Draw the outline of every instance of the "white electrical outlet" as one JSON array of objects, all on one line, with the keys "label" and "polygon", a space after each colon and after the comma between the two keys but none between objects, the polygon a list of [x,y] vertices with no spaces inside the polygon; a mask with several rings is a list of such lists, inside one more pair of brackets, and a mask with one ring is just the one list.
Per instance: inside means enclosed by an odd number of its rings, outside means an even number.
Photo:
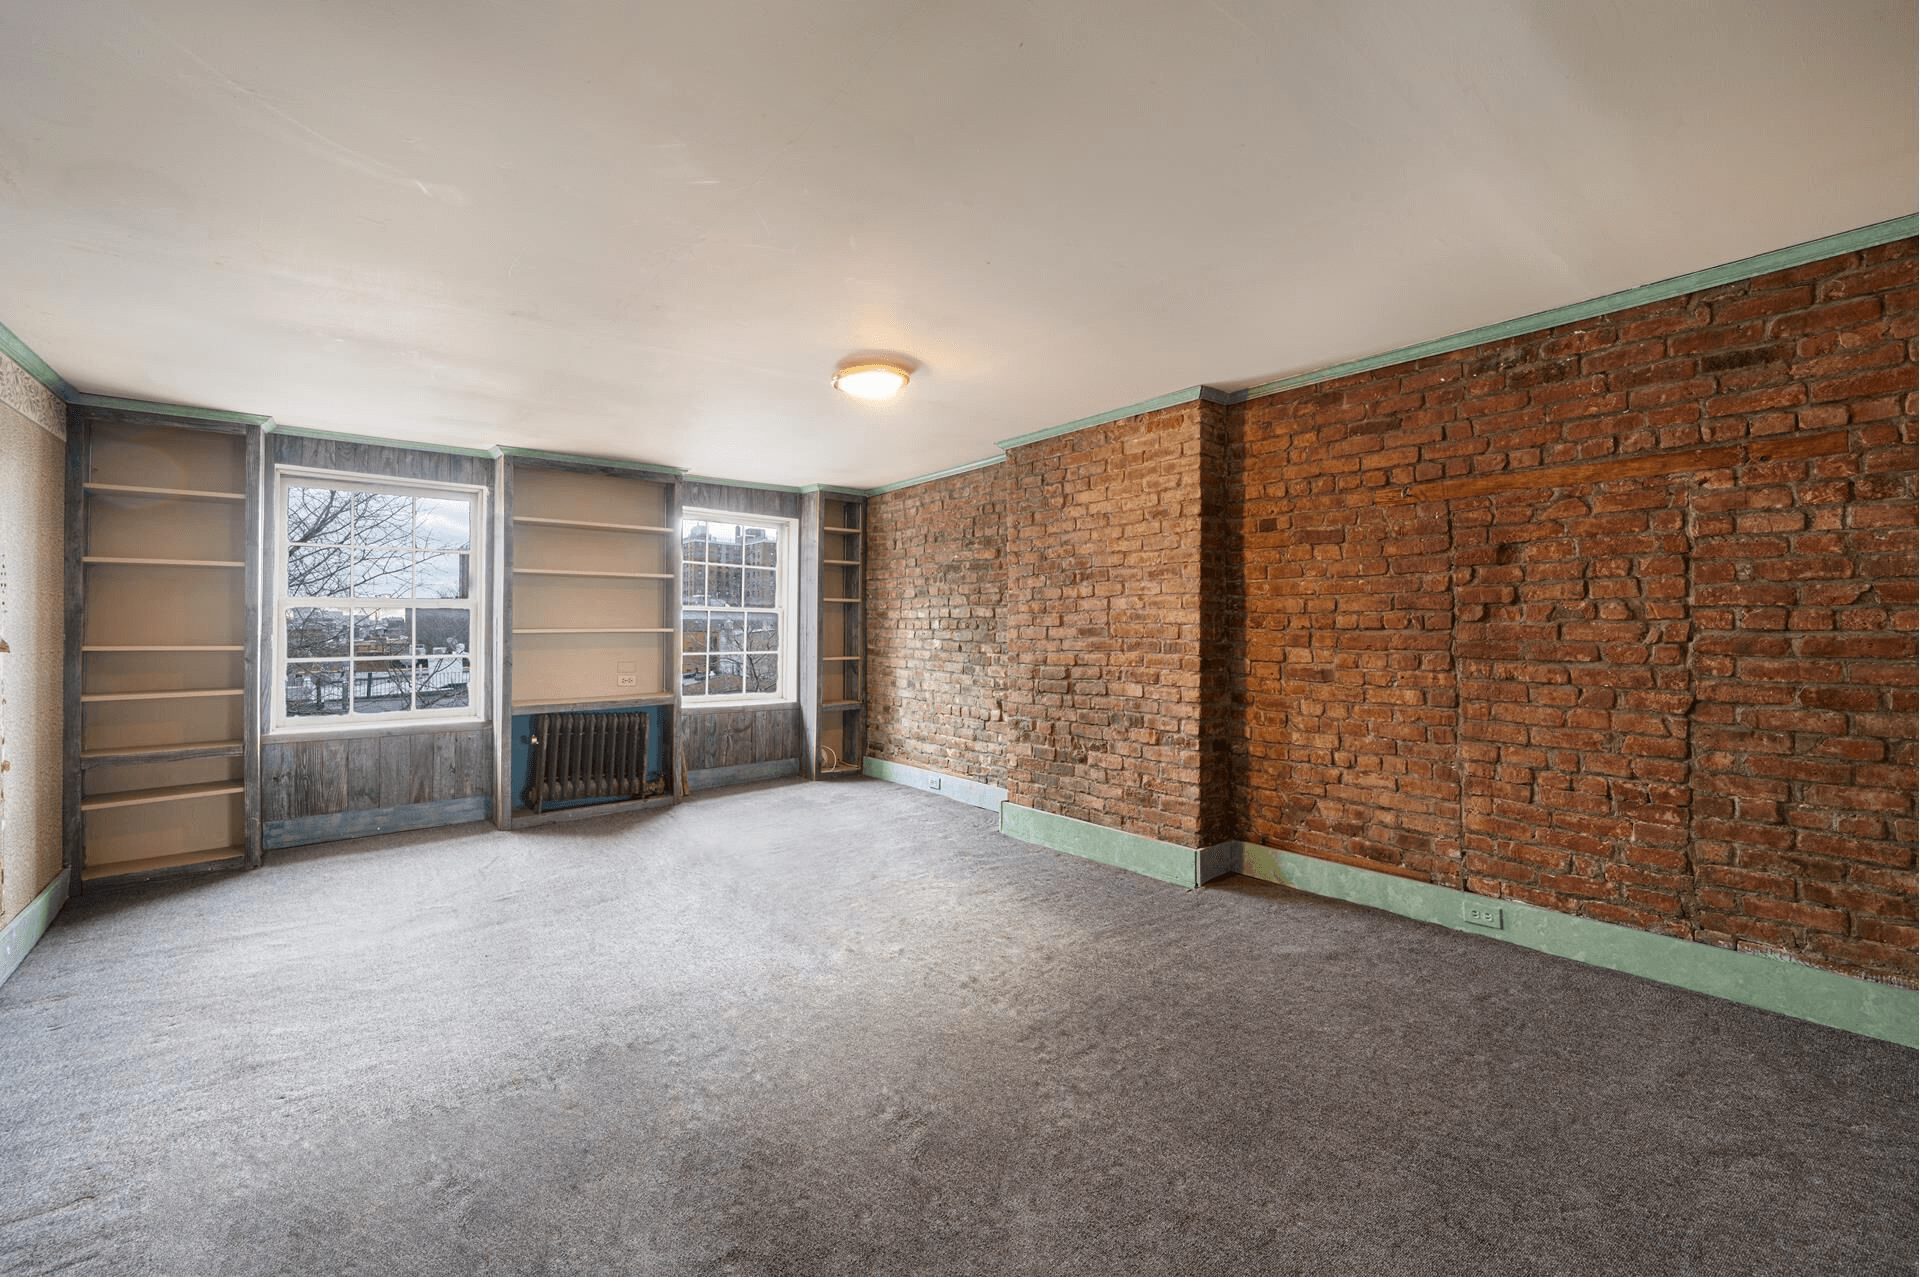
[{"label": "white electrical outlet", "polygon": [[633,687],[637,686],[637,676],[632,674],[621,674],[616,676],[616,684],[620,687]]},{"label": "white electrical outlet", "polygon": [[1492,929],[1503,929],[1502,909],[1496,905],[1469,900],[1462,904],[1462,918],[1467,924]]},{"label": "white electrical outlet", "polygon": [[937,776],[930,776],[927,782],[928,788],[932,790],[939,790],[941,787],[941,778]]}]

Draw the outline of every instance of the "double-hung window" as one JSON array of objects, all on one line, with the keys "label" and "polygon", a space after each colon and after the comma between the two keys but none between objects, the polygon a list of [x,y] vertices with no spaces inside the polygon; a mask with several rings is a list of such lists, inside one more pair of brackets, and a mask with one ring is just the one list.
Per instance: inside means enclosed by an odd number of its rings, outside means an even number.
[{"label": "double-hung window", "polygon": [[282,469],[277,473],[275,506],[275,603],[271,696],[274,727],[285,729],[481,717],[484,700],[484,615],[480,593],[485,490],[467,486],[389,482],[353,475]]},{"label": "double-hung window", "polygon": [[681,694],[685,705],[788,701],[797,698],[794,605],[797,525],[791,520],[687,509],[682,517]]}]

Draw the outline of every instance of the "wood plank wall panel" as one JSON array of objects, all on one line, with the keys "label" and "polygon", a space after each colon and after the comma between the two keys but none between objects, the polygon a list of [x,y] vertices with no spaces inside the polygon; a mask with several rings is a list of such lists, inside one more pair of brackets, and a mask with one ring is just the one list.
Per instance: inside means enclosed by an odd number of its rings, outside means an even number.
[{"label": "wood plank wall panel", "polygon": [[356,811],[373,811],[463,798],[488,797],[492,791],[491,727],[485,726],[462,730],[426,730],[336,739],[313,739],[267,743],[264,751],[262,816],[267,823]]},{"label": "wood plank wall panel", "polygon": [[801,516],[802,493],[690,480],[682,480],[682,506],[701,509],[725,511],[742,514],[797,519]]},{"label": "wood plank wall panel", "polygon": [[492,491],[495,481],[495,461],[488,457],[312,437],[275,432],[269,435],[272,459],[276,463],[404,479],[416,479],[483,486]]},{"label": "wood plank wall panel", "polygon": [[800,758],[802,731],[801,713],[797,703],[773,706],[730,709],[702,709],[684,713],[682,743],[689,772]]}]

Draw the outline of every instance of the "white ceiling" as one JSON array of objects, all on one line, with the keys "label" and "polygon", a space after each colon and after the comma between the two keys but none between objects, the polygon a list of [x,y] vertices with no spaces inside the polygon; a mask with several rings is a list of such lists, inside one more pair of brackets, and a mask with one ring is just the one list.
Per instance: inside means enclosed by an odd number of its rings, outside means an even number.
[{"label": "white ceiling", "polygon": [[[1237,387],[1495,322],[1913,212],[1916,204],[1916,22],[1912,0],[1620,0],[1116,3],[1112,0],[647,4],[628,0],[65,0],[0,8],[0,319],[80,390],[268,414],[286,425],[481,447],[498,443],[643,459],[746,480],[876,485],[995,454],[994,441],[1201,383]],[[925,366],[901,401],[865,406],[828,389],[837,360],[865,349],[904,351]]]}]

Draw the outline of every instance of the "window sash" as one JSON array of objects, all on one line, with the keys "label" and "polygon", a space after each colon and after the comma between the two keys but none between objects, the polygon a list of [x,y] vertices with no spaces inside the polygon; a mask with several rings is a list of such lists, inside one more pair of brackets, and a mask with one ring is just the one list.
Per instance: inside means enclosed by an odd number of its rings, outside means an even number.
[{"label": "window sash", "polygon": [[[797,700],[797,635],[794,629],[797,606],[797,521],[781,517],[689,508],[682,510],[679,531],[682,594],[676,628],[677,676],[681,679],[682,703],[687,707],[790,703]],[[774,561],[768,565],[749,563],[746,543],[730,561],[715,561],[710,557],[688,558],[691,525],[712,523],[747,528],[776,529]],[[686,667],[696,658],[703,662],[702,686],[711,684],[714,658],[740,661],[743,688],[748,679],[748,658],[771,658],[776,670],[776,689],[771,692],[687,692]],[[692,602],[685,589],[689,567],[701,568],[703,575],[714,568],[740,574],[740,604],[707,602],[713,596],[703,589],[701,602]],[[713,646],[711,621],[720,616],[738,619],[741,647],[719,650]],[[777,640],[773,648],[748,650],[753,616],[774,616]],[[749,605],[746,592],[748,574],[767,573],[773,577],[773,602]],[[685,646],[688,618],[700,614],[708,620],[701,649],[694,651]]]},{"label": "window sash", "polygon": [[[482,486],[394,480],[296,467],[276,467],[274,489],[273,609],[269,636],[270,720],[275,734],[356,730],[421,722],[481,722],[486,720],[487,667],[485,577],[487,492]],[[467,510],[467,546],[461,549],[421,543],[420,508],[414,507],[407,543],[361,541],[351,518],[345,538],[292,542],[288,516],[291,490],[297,487],[464,503]],[[370,550],[414,556],[408,594],[400,596],[288,594],[290,563],[294,549]],[[290,655],[287,629],[292,612],[305,607],[343,612],[347,626],[343,652],[325,655]],[[359,612],[403,612],[408,618],[405,651],[358,652],[353,628]],[[465,554],[465,599],[418,595],[420,557]],[[341,712],[289,713],[289,682],[297,677],[317,680],[309,686],[320,696],[322,672],[345,675],[345,704]],[[419,652],[421,611],[465,612],[466,649],[459,652]],[[408,708],[383,711],[361,710],[351,684],[360,675],[393,677],[406,673]],[[441,691],[463,682],[466,704],[422,707],[420,695],[427,681],[436,681]]]}]

